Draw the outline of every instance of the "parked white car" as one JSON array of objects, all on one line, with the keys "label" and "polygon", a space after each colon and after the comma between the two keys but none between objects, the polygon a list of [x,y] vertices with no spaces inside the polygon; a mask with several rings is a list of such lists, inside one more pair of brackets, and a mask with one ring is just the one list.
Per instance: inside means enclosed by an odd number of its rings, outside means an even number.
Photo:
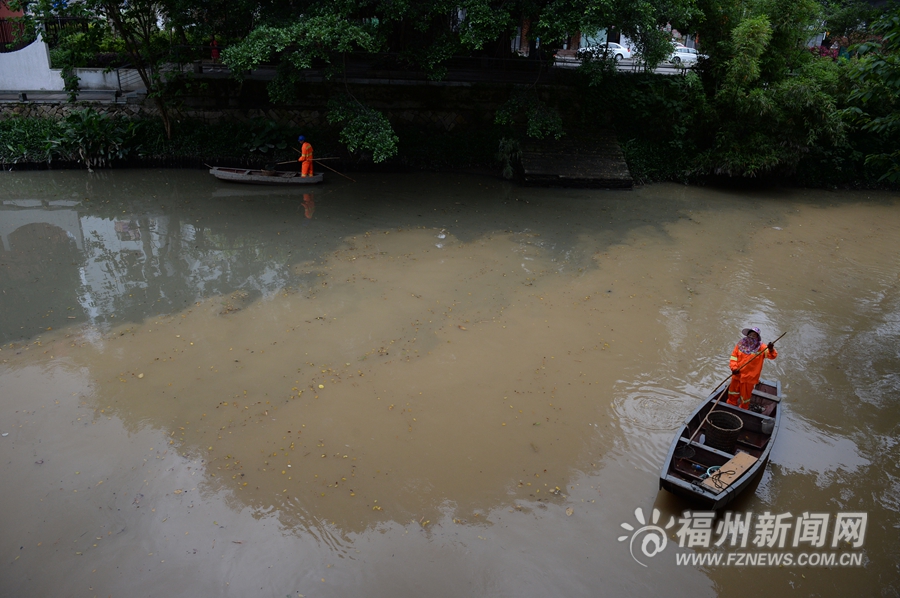
[{"label": "parked white car", "polygon": [[589,56],[598,59],[605,57],[607,53],[617,61],[624,59],[628,59],[632,58],[632,52],[627,48],[617,43],[609,42],[603,44],[582,48],[577,51],[577,57],[583,59]]},{"label": "parked white car", "polygon": [[698,52],[695,48],[681,47],[676,47],[668,59],[668,61],[676,65],[691,66],[697,63],[701,55]]}]

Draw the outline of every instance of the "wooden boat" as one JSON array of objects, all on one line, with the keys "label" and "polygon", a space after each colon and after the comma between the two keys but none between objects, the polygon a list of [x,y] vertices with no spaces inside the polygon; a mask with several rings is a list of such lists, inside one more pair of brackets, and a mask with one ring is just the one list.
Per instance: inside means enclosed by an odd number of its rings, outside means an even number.
[{"label": "wooden boat", "polygon": [[269,170],[258,170],[235,168],[211,167],[209,172],[218,179],[233,182],[262,185],[308,185],[323,182],[323,173],[308,177],[301,177],[300,173]]},{"label": "wooden boat", "polygon": [[[720,391],[714,391],[685,421],[676,434],[661,470],[659,487],[687,499],[707,510],[720,509],[730,502],[754,481],[764,470],[781,424],[781,403],[782,394],[780,382],[761,380],[754,389],[750,410],[744,410],[726,403],[727,386]],[[740,419],[740,431],[733,431],[732,449],[722,450],[709,445],[721,443],[721,431],[706,419],[710,411],[735,415]],[[716,437],[717,442],[712,442],[712,436]],[[714,415],[714,419],[724,417]],[[735,421],[731,416],[723,416]]]}]

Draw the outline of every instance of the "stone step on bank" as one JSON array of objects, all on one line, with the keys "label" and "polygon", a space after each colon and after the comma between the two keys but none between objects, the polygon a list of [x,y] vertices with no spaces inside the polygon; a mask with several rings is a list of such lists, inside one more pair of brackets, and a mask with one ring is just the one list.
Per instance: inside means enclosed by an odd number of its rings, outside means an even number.
[{"label": "stone step on bank", "polygon": [[524,181],[527,185],[540,186],[584,187],[614,189],[632,189],[633,179],[627,166],[623,152],[613,131],[607,130],[588,137],[565,136],[558,140],[531,141],[525,144],[522,149],[521,160]]}]

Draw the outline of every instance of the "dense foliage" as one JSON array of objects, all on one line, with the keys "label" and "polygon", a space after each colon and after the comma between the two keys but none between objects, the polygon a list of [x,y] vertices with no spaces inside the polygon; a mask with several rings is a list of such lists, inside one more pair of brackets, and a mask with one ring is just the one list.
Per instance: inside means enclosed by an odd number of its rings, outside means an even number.
[{"label": "dense foliage", "polygon": [[[237,79],[261,66],[275,67],[276,76],[267,89],[272,103],[303,103],[309,69],[339,82],[361,64],[387,64],[417,70],[433,80],[444,77],[454,56],[544,61],[574,33],[614,29],[633,40],[642,72],[621,73],[607,60],[587,61],[580,67],[581,101],[570,107],[553,88],[510,88],[508,100],[494,115],[489,154],[500,155],[507,175],[524,138],[559,138],[576,128],[581,134],[614,123],[633,172],[641,180],[688,180],[702,176],[777,177],[817,184],[900,182],[898,71],[900,51],[900,11],[895,4],[876,8],[863,0],[477,0],[434,1],[350,0],[323,3],[306,0],[212,0],[199,4],[175,0],[86,0],[66,5],[50,0],[22,1],[34,26],[47,16],[81,17],[87,26],[59,32],[52,44],[53,61],[62,68],[70,92],[77,91],[76,67],[91,64],[129,64],[139,72],[161,116],[163,144],[151,140],[148,123],[130,132],[116,119],[34,125],[17,122],[0,126],[0,153],[5,163],[71,157],[93,166],[136,155],[150,155],[167,143],[171,152],[195,133],[178,133],[169,115],[190,85],[190,70],[173,67],[209,54],[209,40],[214,34],[223,50],[221,57]],[[420,155],[438,155],[418,139],[414,130],[397,131],[385,114],[357,99],[344,83],[346,92],[328,102],[329,137],[360,161],[415,163],[404,148],[416,147]],[[652,69],[671,52],[670,29],[695,35],[705,57],[695,69],[678,76],[653,76]],[[282,126],[261,121],[244,126],[241,151],[260,157],[287,150]],[[71,139],[76,128],[96,127],[102,149],[47,141],[55,135]],[[820,48],[809,47],[817,35],[825,37]],[[35,143],[36,130],[46,137],[44,145]],[[443,136],[435,148],[453,136]]]},{"label": "dense foliage", "polygon": [[862,44],[858,48],[861,58],[850,69],[850,77],[854,84],[849,100],[851,117],[871,139],[865,163],[882,173],[878,179],[900,184],[900,111],[900,9],[884,14],[872,27],[880,37]]},{"label": "dense foliage", "polygon": [[[262,11],[259,24],[244,39],[226,49],[222,59],[239,75],[265,64],[277,64],[277,76],[269,86],[270,99],[283,102],[296,101],[302,80],[301,72],[315,65],[331,66],[330,75],[340,77],[345,71],[347,60],[358,60],[361,54],[390,54],[400,61],[425,72],[431,80],[444,77],[448,60],[458,55],[516,58],[511,42],[518,32],[532,57],[542,57],[535,45],[557,47],[572,32],[618,26],[644,49],[645,60],[658,62],[669,53],[668,37],[660,32],[660,26],[670,21],[688,19],[693,13],[693,0],[671,0],[667,2],[625,2],[621,0],[516,0],[505,2],[478,0],[397,3],[390,0],[349,0],[341,3],[295,2],[277,11]],[[379,162],[397,153],[396,135],[389,121],[359,102],[333,102],[329,122],[345,124],[342,136],[354,150],[365,151]],[[562,135],[561,117],[535,100],[533,96],[513,96],[498,116],[498,122],[513,123],[518,113],[526,114],[525,134],[538,138]]]},{"label": "dense foliage", "polygon": [[372,161],[376,163],[382,162],[397,154],[397,144],[399,139],[394,133],[389,123],[383,114],[361,103],[350,95],[332,99],[329,103],[329,121],[333,123],[341,123],[345,125],[340,134],[340,139],[351,153],[361,149],[369,150],[372,154]]},{"label": "dense foliage", "polygon": [[[802,184],[824,185],[897,183],[898,162],[898,44],[897,25],[900,13],[896,7],[876,11],[857,2],[819,4],[811,0],[789,3],[760,0],[700,0],[698,17],[688,26],[703,40],[701,51],[709,57],[683,77],[661,77],[644,74],[623,76],[599,64],[584,64],[581,69],[591,100],[588,111],[612,113],[633,174],[643,180],[689,180],[706,176],[774,178]],[[825,35],[827,44],[841,45],[840,51],[810,52],[809,44],[817,33]],[[833,29],[826,19],[834,17]]]},{"label": "dense foliage", "polygon": [[[296,139],[300,133],[315,141],[316,156],[342,158],[344,162],[329,162],[335,167],[341,164],[358,169],[372,166],[379,156],[351,157],[340,128],[295,128],[262,118],[244,122],[222,122],[186,121],[168,138],[160,121],[153,119],[132,122],[105,116],[91,109],[77,111],[62,122],[44,118],[14,118],[0,121],[0,166],[10,168],[23,164],[62,167],[134,166],[138,164],[202,166],[206,163],[258,167],[284,161],[295,161],[298,155]],[[390,168],[440,169],[493,167],[498,142],[508,131],[501,127],[484,127],[477,131],[462,131],[437,135],[415,127],[401,127],[399,137],[388,141],[397,144],[397,156],[387,160]]]},{"label": "dense foliage", "polygon": [[561,138],[565,133],[561,116],[558,112],[548,107],[537,95],[533,89],[514,91],[508,101],[498,109],[495,119],[495,124],[506,125],[514,125],[520,117],[524,123],[526,135],[533,138],[542,139],[546,137]]},{"label": "dense foliage", "polygon": [[51,162],[59,160],[81,164],[90,171],[95,167],[105,167],[126,159],[131,155],[140,153],[141,149],[143,122],[114,118],[88,108],[73,112],[63,120],[13,118],[0,122],[0,164],[11,165],[23,162]]},{"label": "dense foliage", "polygon": [[48,119],[29,119],[15,118],[0,122],[0,164],[7,165],[13,165],[19,163],[39,163],[48,161],[50,155],[48,149],[48,143],[50,139],[58,138],[60,126],[58,122]]}]

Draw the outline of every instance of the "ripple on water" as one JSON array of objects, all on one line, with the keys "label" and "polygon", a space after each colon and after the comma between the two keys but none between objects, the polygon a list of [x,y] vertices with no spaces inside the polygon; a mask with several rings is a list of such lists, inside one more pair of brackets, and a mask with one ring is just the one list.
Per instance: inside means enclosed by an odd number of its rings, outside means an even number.
[{"label": "ripple on water", "polygon": [[696,398],[675,390],[646,385],[642,385],[616,398],[613,404],[614,410],[619,417],[624,428],[631,427],[649,431],[671,431],[677,428],[683,421],[686,416],[696,404]]}]

